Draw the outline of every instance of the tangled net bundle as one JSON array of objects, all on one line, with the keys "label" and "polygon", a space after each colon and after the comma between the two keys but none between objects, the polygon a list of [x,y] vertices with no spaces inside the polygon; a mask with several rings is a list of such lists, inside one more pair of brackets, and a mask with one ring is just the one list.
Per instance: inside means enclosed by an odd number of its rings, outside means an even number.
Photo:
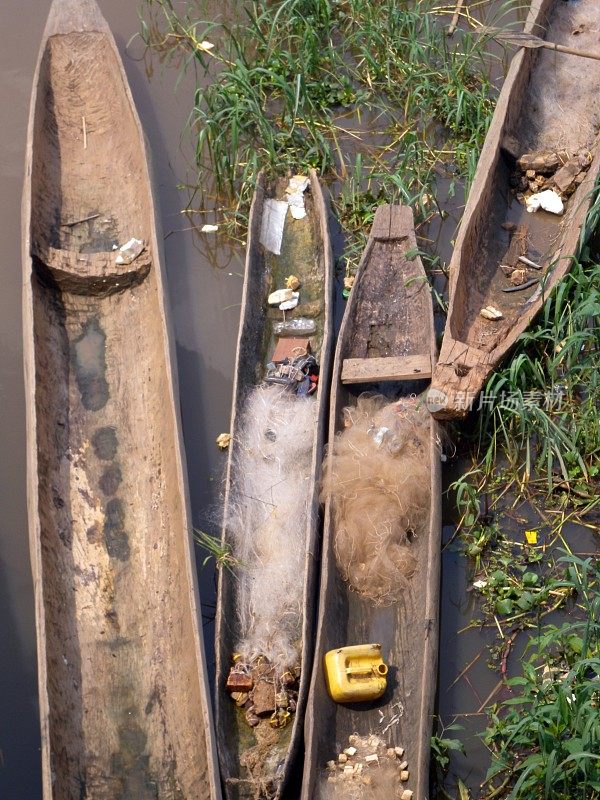
[{"label": "tangled net bundle", "polygon": [[359,397],[356,407],[344,408],[345,429],[336,436],[332,445],[333,451],[325,460],[321,499],[331,498],[336,562],[342,575],[354,589],[380,605],[388,605],[397,601],[417,567],[417,561],[412,544],[428,526],[430,499],[430,421],[428,412],[418,398],[409,398],[393,403],[381,396],[364,394]]}]

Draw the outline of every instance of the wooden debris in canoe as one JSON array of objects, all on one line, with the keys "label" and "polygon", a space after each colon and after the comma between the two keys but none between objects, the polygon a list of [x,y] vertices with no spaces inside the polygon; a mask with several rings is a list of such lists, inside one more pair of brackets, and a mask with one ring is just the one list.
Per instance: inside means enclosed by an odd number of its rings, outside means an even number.
[{"label": "wooden debris in canoe", "polygon": [[520,286],[525,283],[526,279],[526,270],[518,268],[513,270],[511,274],[509,279],[512,286]]},{"label": "wooden debris in canoe", "polygon": [[548,187],[555,186],[563,195],[568,195],[576,190],[579,176],[587,171],[591,163],[591,155],[587,152],[582,152],[569,160],[557,171],[547,183]]},{"label": "wooden debris in canoe", "polygon": [[519,262],[519,258],[523,256],[527,256],[528,250],[528,225],[517,225],[512,233],[508,249],[502,260],[502,265],[514,269]]},{"label": "wooden debris in canoe", "polygon": [[251,675],[245,672],[236,671],[234,666],[228,677],[226,685],[227,690],[231,692],[242,692],[247,693],[251,691],[253,687],[253,680]]},{"label": "wooden debris in canoe", "polygon": [[275,687],[273,682],[264,679],[259,681],[253,689],[252,696],[254,707],[254,711],[259,717],[272,714],[276,709]]},{"label": "wooden debris in canoe", "polygon": [[311,352],[310,338],[288,337],[290,338],[280,338],[277,343],[271,360],[276,364],[284,361],[287,359],[292,360],[300,356],[305,356]]},{"label": "wooden debris in canoe", "polygon": [[432,364],[431,355],[429,353],[404,356],[380,358],[344,359],[342,367],[342,373],[341,377],[342,383],[348,384],[355,383],[370,383],[384,381],[401,381],[413,379],[430,379],[432,372]]},{"label": "wooden debris in canoe", "polygon": [[535,153],[524,153],[517,161],[518,167],[525,173],[532,171],[533,173],[552,174],[562,166],[569,157],[565,152],[561,153],[557,152],[537,152]]}]

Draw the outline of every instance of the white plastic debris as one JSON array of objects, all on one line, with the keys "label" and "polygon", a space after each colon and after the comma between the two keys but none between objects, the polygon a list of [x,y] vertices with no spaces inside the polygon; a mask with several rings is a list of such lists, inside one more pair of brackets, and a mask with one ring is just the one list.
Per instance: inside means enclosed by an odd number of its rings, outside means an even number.
[{"label": "white plastic debris", "polygon": [[404,755],[404,748],[400,747],[395,747],[394,750],[397,757],[400,758]]},{"label": "white plastic debris", "polygon": [[480,590],[486,587],[487,585],[487,581],[483,580],[478,580],[473,583],[473,588]]},{"label": "white plastic debris", "polygon": [[279,304],[279,309],[282,311],[288,311],[294,309],[298,304],[298,297],[285,301]]},{"label": "white plastic debris", "polygon": [[342,753],[338,755],[338,760],[340,764],[343,764],[347,762],[348,758],[348,756],[344,753]]},{"label": "white plastic debris", "polygon": [[494,321],[502,319],[503,315],[501,311],[496,308],[492,306],[488,306],[480,310],[480,316],[488,320]]},{"label": "white plastic debris", "polygon": [[347,756],[352,757],[356,755],[357,751],[358,750],[354,747],[349,747],[344,750],[344,752]]},{"label": "white plastic debris", "polygon": [[564,210],[564,205],[562,200],[556,191],[548,189],[538,193],[534,194],[526,200],[527,212],[532,213],[541,208],[547,212],[559,215],[563,214]]},{"label": "white plastic debris", "polygon": [[299,298],[299,293],[294,291],[290,289],[284,288],[275,291],[269,294],[268,299],[269,305],[278,305],[284,302]]},{"label": "white plastic debris", "polygon": [[389,431],[388,427],[383,426],[373,432],[372,436],[375,443],[377,447],[380,447],[386,435]]},{"label": "white plastic debris", "polygon": [[204,224],[201,228],[201,232],[205,233],[209,233],[218,231],[219,227],[218,225],[212,224]]},{"label": "white plastic debris", "polygon": [[409,790],[404,790],[401,796],[401,800],[412,800],[413,796],[413,791]]},{"label": "white plastic debris", "polygon": [[260,240],[261,244],[270,252],[276,255],[280,255],[284,229],[285,219],[287,214],[288,206],[287,202],[271,199],[266,199],[264,205],[261,225]]},{"label": "white plastic debris", "polygon": [[140,255],[144,247],[143,241],[132,237],[128,242],[119,248],[119,254],[117,255],[115,263],[119,265],[129,264]]},{"label": "white plastic debris", "polygon": [[379,760],[379,756],[376,753],[365,756],[365,762],[371,764],[378,764]]},{"label": "white plastic debris", "polygon": [[294,175],[290,180],[286,192],[288,198],[288,202],[293,218],[298,220],[306,217],[304,194],[309,184],[309,178],[301,175]]},{"label": "white plastic debris", "polygon": [[209,41],[208,40],[204,40],[198,44],[197,47],[199,49],[208,52],[213,49],[215,45]]},{"label": "white plastic debris", "polygon": [[298,317],[298,318],[284,322],[278,322],[273,326],[274,334],[279,337],[294,336],[301,334],[308,336],[314,334],[317,328],[314,320],[304,317]]}]

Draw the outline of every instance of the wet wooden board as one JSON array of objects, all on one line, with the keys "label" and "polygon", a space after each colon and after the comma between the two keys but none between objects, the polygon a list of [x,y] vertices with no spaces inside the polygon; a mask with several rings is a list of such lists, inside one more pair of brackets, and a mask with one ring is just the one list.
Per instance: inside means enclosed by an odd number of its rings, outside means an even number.
[{"label": "wet wooden board", "polygon": [[[569,270],[579,244],[581,230],[594,195],[593,191],[600,172],[600,154],[599,139],[592,145],[593,161],[582,183],[568,199],[564,216],[558,217],[542,212],[529,215],[517,200],[510,201],[510,177],[517,159],[531,149],[526,109],[536,105],[527,94],[530,81],[535,69],[549,69],[557,81],[552,66],[556,58],[566,58],[550,52],[523,48],[513,57],[484,145],[457,236],[450,267],[450,302],[443,342],[431,385],[440,399],[436,416],[441,419],[460,418],[466,415],[491,372],[505,357],[539,311],[547,297]],[[509,281],[499,268],[507,251],[508,236],[501,226],[508,221],[517,224],[526,220],[529,229],[529,258],[543,267],[542,272],[528,277],[540,277],[540,284],[515,293],[503,293]],[[544,38],[559,0],[533,0],[524,30]],[[499,308],[505,317],[500,324],[484,320],[478,312],[489,305]],[[586,66],[581,60],[582,80]],[[540,166],[536,163],[524,162],[525,166]],[[596,0],[584,0],[591,5]]]},{"label": "wet wooden board", "polygon": [[[191,533],[172,334],[166,301],[159,235],[144,138],[115,42],[94,0],[54,0],[41,46],[31,103],[23,207],[23,312],[27,423],[27,470],[30,548],[35,593],[43,787],[43,799],[153,797],[219,800],[220,791],[200,623],[201,615]],[[114,249],[134,236],[144,240],[144,251],[130,265],[117,265]]]},{"label": "wet wooden board", "polygon": [[[441,472],[437,422],[431,417],[429,443],[431,462],[430,507],[426,535],[420,535],[415,543],[418,566],[400,602],[382,608],[356,593],[342,580],[336,565],[331,507],[326,502],[316,649],[306,716],[306,752],[301,800],[314,800],[319,794],[328,761],[335,758],[352,734],[381,736],[389,747],[403,746],[411,777],[405,787],[414,790],[414,799],[428,800],[429,748],[436,683],[441,527]],[[343,428],[343,407],[355,405],[358,395],[368,387],[342,384],[342,365],[349,360],[376,361],[383,356],[368,354],[385,352],[385,358],[404,360],[428,354],[429,364],[435,363],[436,351],[431,297],[421,260],[412,256],[416,246],[411,209],[385,206],[379,208],[345,313],[336,348],[332,380],[329,441]],[[382,698],[371,703],[340,705],[329,698],[323,672],[324,653],[347,644],[381,642],[385,661],[390,667],[388,687]],[[426,381],[408,382],[400,389],[400,397],[426,388]]]}]

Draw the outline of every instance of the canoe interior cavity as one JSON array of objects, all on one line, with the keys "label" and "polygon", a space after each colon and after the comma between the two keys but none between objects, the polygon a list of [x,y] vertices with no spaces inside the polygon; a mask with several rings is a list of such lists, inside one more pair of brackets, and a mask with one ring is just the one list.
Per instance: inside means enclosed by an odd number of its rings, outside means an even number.
[{"label": "canoe interior cavity", "polygon": [[[512,91],[507,118],[481,200],[467,227],[462,253],[462,264],[455,290],[451,328],[454,338],[490,354],[504,342],[515,324],[539,296],[558,261],[564,237],[581,205],[589,200],[590,187],[584,182],[587,172],[593,173],[599,155],[597,138],[600,127],[600,98],[597,88],[600,78],[600,62],[545,50],[529,50],[522,54],[522,63]],[[600,25],[600,6],[595,0],[557,1],[546,4],[537,33],[558,44],[591,51],[597,48]],[[544,210],[528,213],[527,206],[532,196],[545,191],[555,191],[564,207],[564,213],[557,215]]]},{"label": "canoe interior cavity", "polygon": [[[394,380],[397,365],[413,358],[433,356],[433,317],[429,287],[420,259],[408,253],[416,248],[411,210],[384,206],[378,210],[347,309],[336,352],[329,451],[324,463],[325,529],[317,653],[307,716],[307,755],[302,797],[327,799],[425,796],[436,652],[439,521],[438,511],[439,449],[435,426],[422,400],[431,372],[422,378]],[[339,648],[379,643],[387,671],[385,692],[360,702],[334,702],[326,690],[324,655]],[[358,382],[344,380],[344,365],[363,359],[367,367],[370,360],[394,362],[386,380]]]},{"label": "canoe interior cavity", "polygon": [[[326,273],[320,224],[309,185],[303,191],[304,216],[296,219],[287,205],[287,179],[270,188],[255,221],[254,233],[261,241],[252,243],[245,297],[253,313],[246,337],[242,329],[238,367],[238,394],[231,452],[224,536],[232,551],[235,579],[222,575],[225,620],[224,659],[228,691],[222,703],[222,733],[226,732],[228,757],[226,787],[229,798],[273,797],[279,793],[291,742],[302,675],[309,556],[316,524],[314,475],[320,411],[318,380],[326,322]],[[297,292],[288,309],[268,299],[271,293],[286,289]]]},{"label": "canoe interior cavity", "polygon": [[153,208],[143,143],[116,52],[108,36],[93,32],[51,36],[42,55],[33,129],[30,231],[32,255],[30,281],[33,332],[35,487],[38,572],[43,607],[40,621],[41,656],[47,683],[40,688],[48,716],[48,742],[55,800],[77,798],[211,798],[205,702],[189,551],[185,495],[179,460],[179,437],[172,399],[172,380],[160,286],[155,267]]},{"label": "canoe interior cavity", "polygon": [[140,148],[140,133],[122,79],[117,57],[104,34],[89,32],[51,36],[41,62],[35,119],[32,173],[32,207],[37,211],[32,220],[32,241],[63,250],[82,252],[111,251],[114,245],[121,246],[133,236],[147,241],[151,225],[144,151]]}]

